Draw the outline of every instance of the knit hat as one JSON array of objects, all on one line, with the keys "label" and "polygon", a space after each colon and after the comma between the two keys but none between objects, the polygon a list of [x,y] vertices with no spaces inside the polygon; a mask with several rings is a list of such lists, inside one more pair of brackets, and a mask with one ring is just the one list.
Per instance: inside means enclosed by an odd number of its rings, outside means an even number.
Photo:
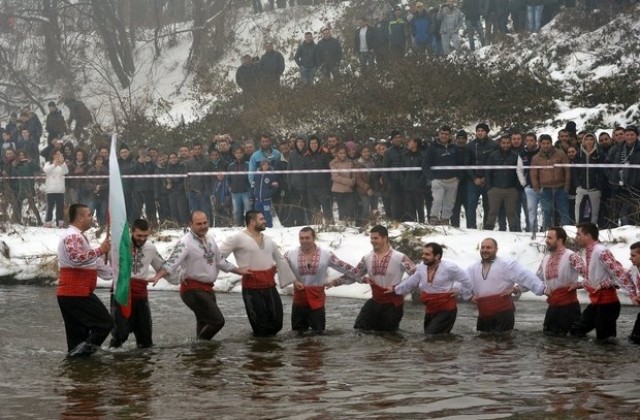
[{"label": "knit hat", "polygon": [[48,107],[56,107],[56,103],[53,101],[51,101],[48,103]]},{"label": "knit hat", "polygon": [[484,123],[478,123],[476,127],[476,132],[479,129],[481,129],[487,132],[488,133],[490,132],[490,128],[489,128],[488,124]]},{"label": "knit hat", "polygon": [[396,130],[392,130],[390,133],[389,138],[392,139],[396,136],[398,135],[402,135],[402,133],[400,131]]},{"label": "knit hat", "polygon": [[577,132],[577,126],[575,122],[574,121],[570,121],[566,124],[565,128],[569,133],[575,136]]},{"label": "knit hat", "polygon": [[345,145],[348,150],[356,150],[357,148],[357,146],[355,142],[353,141],[347,141]]},{"label": "knit hat", "polygon": [[468,133],[464,130],[459,130],[456,134],[456,138],[461,137],[468,138]]}]

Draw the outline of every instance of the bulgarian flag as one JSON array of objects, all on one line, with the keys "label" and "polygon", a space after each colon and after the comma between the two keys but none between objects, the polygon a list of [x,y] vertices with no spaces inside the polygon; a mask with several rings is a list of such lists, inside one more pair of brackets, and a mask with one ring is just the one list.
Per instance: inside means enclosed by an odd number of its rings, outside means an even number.
[{"label": "bulgarian flag", "polygon": [[109,162],[109,197],[108,206],[111,242],[111,264],[113,272],[113,291],[115,301],[120,304],[123,315],[128,319],[131,313],[130,298],[130,280],[132,268],[131,236],[127,220],[127,216],[121,176],[116,150],[117,146],[117,135],[113,134],[112,138]]}]

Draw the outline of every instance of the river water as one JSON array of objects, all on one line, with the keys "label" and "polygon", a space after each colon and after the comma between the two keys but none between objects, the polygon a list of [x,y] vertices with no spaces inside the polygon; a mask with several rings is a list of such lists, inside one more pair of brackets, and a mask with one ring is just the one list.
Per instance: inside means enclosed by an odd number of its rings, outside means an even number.
[{"label": "river water", "polygon": [[[150,292],[154,326],[155,348],[138,351],[130,341],[118,352],[105,349],[89,359],[67,361],[63,326],[53,287],[23,286],[0,286],[0,419],[23,418],[273,418],[316,419],[339,418],[447,418],[470,419],[517,418],[559,419],[574,418],[638,418],[640,414],[639,348],[626,342],[638,309],[624,306],[618,325],[620,343],[616,346],[598,344],[590,340],[547,338],[540,333],[545,305],[540,302],[517,301],[516,330],[510,337],[481,336],[474,333],[475,311],[473,305],[461,304],[453,336],[439,339],[425,339],[422,332],[423,307],[407,303],[400,333],[389,335],[356,333],[351,327],[363,300],[328,298],[326,336],[299,336],[291,332],[287,320],[284,332],[271,339],[252,339],[239,294],[218,294],[218,300],[228,323],[213,342],[194,342],[195,320],[176,292]],[[290,314],[291,297],[284,296],[285,314]],[[107,290],[98,290],[98,297],[107,302]]]}]

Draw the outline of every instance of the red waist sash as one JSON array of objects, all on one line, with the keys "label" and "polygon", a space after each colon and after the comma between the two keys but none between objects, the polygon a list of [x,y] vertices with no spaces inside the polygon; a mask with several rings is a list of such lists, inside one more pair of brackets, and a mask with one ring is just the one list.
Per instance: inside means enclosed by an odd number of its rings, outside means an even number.
[{"label": "red waist sash", "polygon": [[371,283],[372,297],[373,301],[377,303],[384,304],[392,304],[397,307],[403,306],[404,301],[404,296],[393,293],[384,293],[388,290],[374,283]]},{"label": "red waist sash", "polygon": [[480,297],[476,298],[477,302],[477,306],[480,318],[490,318],[499,313],[510,310],[515,312],[515,307],[511,296],[489,295],[491,296]]},{"label": "red waist sash", "polygon": [[570,290],[569,291],[567,287],[563,287],[553,290],[548,297],[547,300],[549,306],[563,306],[575,303],[578,303],[577,293],[577,289]]},{"label": "red waist sash", "polygon": [[87,297],[95,290],[97,282],[97,270],[93,269],[86,269],[66,267],[61,267],[59,275],[59,281],[56,296]]},{"label": "red waist sash", "polygon": [[293,304],[297,306],[307,306],[314,310],[324,307],[325,303],[325,290],[323,286],[307,286],[302,290],[294,289]]},{"label": "red waist sash", "polygon": [[243,275],[241,284],[243,289],[264,289],[268,288],[275,287],[275,275],[277,271],[275,266],[267,270],[252,270],[250,274]]},{"label": "red waist sash", "polygon": [[420,297],[425,306],[425,313],[429,314],[433,314],[439,312],[455,310],[457,307],[456,298],[449,293],[431,293],[421,292]]},{"label": "red waist sash", "polygon": [[602,289],[597,290],[586,285],[585,288],[588,291],[590,300],[592,304],[597,305],[608,304],[618,302],[619,300],[617,296],[616,289],[613,287]]},{"label": "red waist sash", "polygon": [[131,299],[134,300],[141,300],[148,299],[147,281],[143,279],[132,278],[130,283]]},{"label": "red waist sash", "polygon": [[185,279],[180,285],[180,293],[192,290],[201,290],[207,292],[213,292],[213,283],[206,283],[193,279]]}]

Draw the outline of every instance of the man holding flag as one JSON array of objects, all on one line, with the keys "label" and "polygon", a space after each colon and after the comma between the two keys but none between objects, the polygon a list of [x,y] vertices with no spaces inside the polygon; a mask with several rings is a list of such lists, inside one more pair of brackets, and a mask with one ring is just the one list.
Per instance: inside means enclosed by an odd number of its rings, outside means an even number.
[{"label": "man holding flag", "polygon": [[130,283],[131,304],[130,305],[130,316],[125,316],[122,306],[112,296],[111,303],[111,310],[115,325],[112,331],[112,338],[110,342],[110,347],[118,348],[127,340],[130,333],[134,334],[138,348],[145,348],[153,346],[152,335],[152,323],[148,297],[147,284],[156,280],[156,278],[148,279],[150,273],[149,266],[153,267],[156,273],[160,272],[165,262],[158,252],[155,245],[146,241],[151,233],[147,220],[141,219],[136,219],[131,226],[132,233],[131,237],[132,245],[132,263]]},{"label": "man holding flag", "polygon": [[112,277],[112,269],[105,265],[103,256],[110,250],[111,244],[108,237],[98,248],[92,248],[88,240],[83,233],[91,227],[93,218],[90,210],[85,204],[72,204],[69,208],[69,226],[63,235],[58,247],[59,281],[57,292],[57,298],[65,326],[69,357],[87,356],[95,352],[101,345],[108,335],[113,325],[111,317],[105,306],[93,292],[96,287],[98,273],[101,278],[108,279]]}]

